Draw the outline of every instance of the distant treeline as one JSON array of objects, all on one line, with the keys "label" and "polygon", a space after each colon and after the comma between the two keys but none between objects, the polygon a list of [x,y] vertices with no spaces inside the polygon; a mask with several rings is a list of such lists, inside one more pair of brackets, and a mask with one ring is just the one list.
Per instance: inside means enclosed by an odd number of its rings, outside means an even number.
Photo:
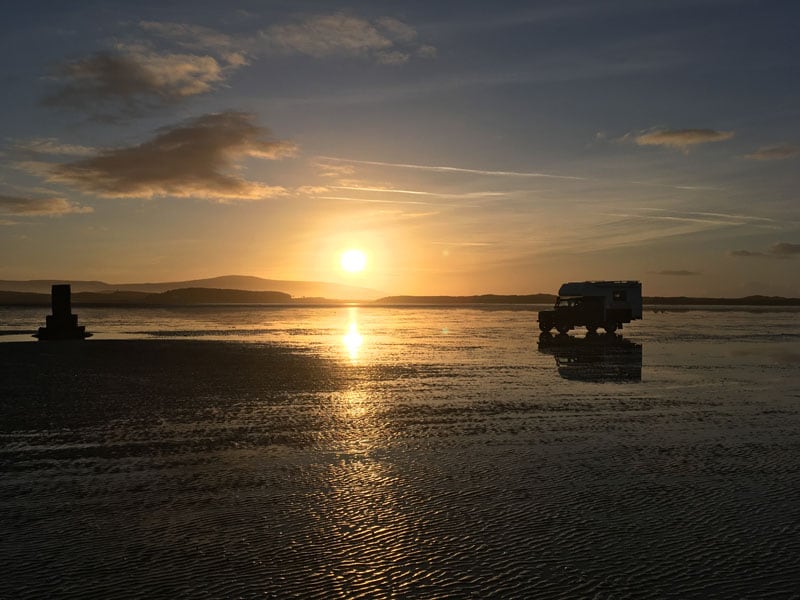
[{"label": "distant treeline", "polygon": [[484,295],[464,296],[389,296],[376,300],[371,304],[390,305],[452,305],[475,304],[551,304],[555,302],[556,296],[549,294],[517,295],[501,295],[488,294]]},{"label": "distant treeline", "polygon": [[[182,288],[159,293],[122,291],[110,292],[78,292],[72,294],[72,304],[80,306],[94,305],[137,306],[220,304],[336,304],[348,301],[320,298],[294,298],[286,293],[274,291],[250,291],[231,289],[193,288]],[[552,305],[557,297],[551,294],[509,295],[486,294],[469,296],[389,296],[370,302],[360,303],[387,306],[464,305],[479,304],[497,305],[502,304],[529,304]],[[800,298],[790,298],[757,295],[737,298],[661,297],[644,297],[644,305],[703,306],[713,305],[732,306],[800,306]],[[0,291],[0,305],[13,306],[48,306],[51,300],[49,294],[6,291]]]},{"label": "distant treeline", "polygon": [[739,298],[714,298],[692,297],[645,297],[642,302],[647,305],[716,305],[739,306],[800,306],[800,298],[789,298],[774,296],[753,295]]},{"label": "distant treeline", "polygon": [[[485,304],[553,304],[557,297],[550,294],[516,295],[493,295],[460,296],[390,296],[376,300],[373,304],[388,305],[450,305]],[[648,305],[717,305],[740,306],[800,306],[800,298],[789,298],[754,295],[740,298],[725,298],[679,297],[643,297],[643,304]]]}]

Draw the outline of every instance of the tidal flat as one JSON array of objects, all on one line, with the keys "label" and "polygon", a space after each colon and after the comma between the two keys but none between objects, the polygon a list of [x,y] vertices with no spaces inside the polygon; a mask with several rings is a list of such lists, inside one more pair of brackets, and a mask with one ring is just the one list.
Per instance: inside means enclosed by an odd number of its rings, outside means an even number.
[{"label": "tidal flat", "polygon": [[55,343],[12,341],[0,345],[0,598],[459,597],[622,598],[797,597],[800,580],[800,331],[797,311],[695,311],[649,313],[619,336],[540,338],[528,311],[456,309],[258,311],[227,308],[120,322],[119,314],[80,313],[98,334],[88,341]]}]

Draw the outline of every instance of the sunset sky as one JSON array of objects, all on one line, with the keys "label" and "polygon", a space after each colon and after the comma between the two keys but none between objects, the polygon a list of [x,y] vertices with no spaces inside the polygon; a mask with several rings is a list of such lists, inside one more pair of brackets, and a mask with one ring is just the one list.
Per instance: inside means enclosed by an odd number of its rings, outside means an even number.
[{"label": "sunset sky", "polygon": [[[173,281],[233,274],[354,284],[392,294],[554,293],[563,280],[642,279],[645,295],[800,295],[800,4],[791,2],[702,0],[510,2],[158,1],[33,2],[6,3],[0,23],[2,106],[0,119],[0,279],[87,279],[111,282]],[[353,247],[366,253],[366,269],[354,273],[341,269],[340,254]]]}]

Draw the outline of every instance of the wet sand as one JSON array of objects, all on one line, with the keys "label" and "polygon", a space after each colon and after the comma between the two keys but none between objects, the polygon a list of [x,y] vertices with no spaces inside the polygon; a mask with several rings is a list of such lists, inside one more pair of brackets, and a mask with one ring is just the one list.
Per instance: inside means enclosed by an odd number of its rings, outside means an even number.
[{"label": "wet sand", "polygon": [[[536,372],[511,380],[511,367],[475,365],[469,378],[442,365],[357,366],[271,345],[174,340],[91,340],[81,343],[0,343],[0,598],[249,597],[544,597],[793,598],[800,586],[800,419],[797,391],[757,394],[754,380],[729,381],[729,372],[708,379],[662,382],[657,386],[577,384],[549,379]],[[798,369],[795,362],[777,365],[779,376],[793,377]]]}]

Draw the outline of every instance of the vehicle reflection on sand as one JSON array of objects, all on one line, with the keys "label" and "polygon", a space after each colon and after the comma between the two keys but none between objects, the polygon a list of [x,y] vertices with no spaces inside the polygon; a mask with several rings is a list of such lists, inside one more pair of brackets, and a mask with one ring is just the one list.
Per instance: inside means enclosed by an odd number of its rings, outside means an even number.
[{"label": "vehicle reflection on sand", "polygon": [[587,334],[585,338],[574,337],[564,334],[554,336],[549,333],[541,333],[538,344],[539,352],[554,356],[559,375],[565,379],[592,382],[641,382],[642,358],[642,345],[626,339],[621,335],[605,334]]}]

